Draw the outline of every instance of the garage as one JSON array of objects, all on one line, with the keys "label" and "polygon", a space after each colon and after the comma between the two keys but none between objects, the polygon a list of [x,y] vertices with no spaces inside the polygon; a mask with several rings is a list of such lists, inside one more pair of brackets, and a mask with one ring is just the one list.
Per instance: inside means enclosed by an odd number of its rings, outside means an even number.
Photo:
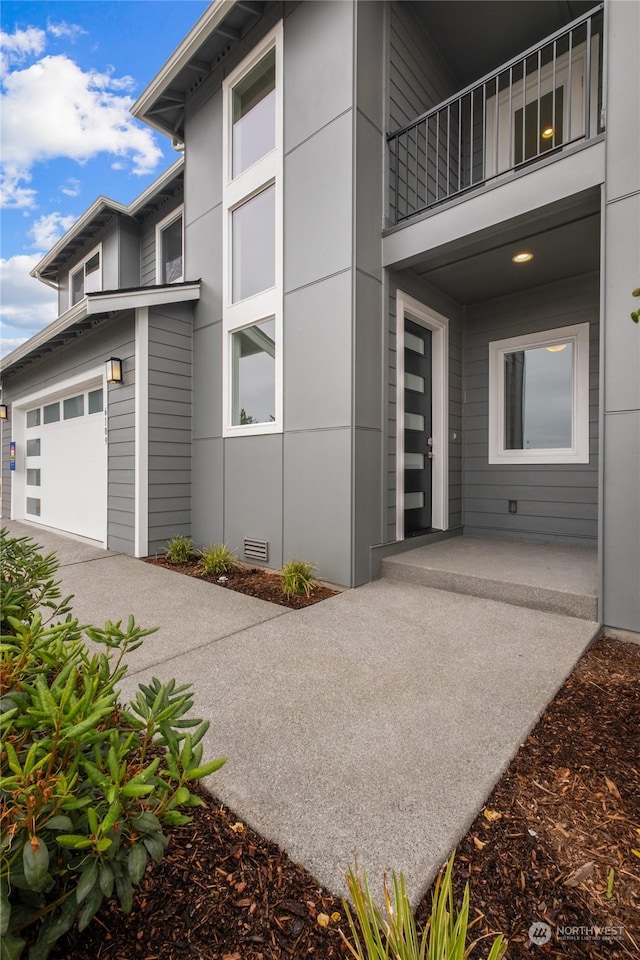
[{"label": "garage", "polygon": [[16,434],[22,441],[22,451],[16,450],[16,461],[20,475],[15,477],[13,515],[63,531],[105,543],[107,522],[107,447],[105,401],[106,390],[101,376],[90,380],[63,387],[45,396],[26,398],[20,402],[20,425],[16,422]]}]

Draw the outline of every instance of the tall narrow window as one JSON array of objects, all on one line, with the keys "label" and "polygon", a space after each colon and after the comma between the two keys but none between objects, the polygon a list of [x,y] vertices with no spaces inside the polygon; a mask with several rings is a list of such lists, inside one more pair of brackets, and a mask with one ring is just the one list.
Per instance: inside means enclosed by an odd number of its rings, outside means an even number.
[{"label": "tall narrow window", "polygon": [[157,284],[167,284],[180,282],[184,279],[183,264],[183,219],[182,210],[173,212],[157,225],[156,232],[157,267]]},{"label": "tall narrow window", "polygon": [[224,436],[282,431],[282,24],[275,28],[229,76],[224,83],[224,222],[223,261],[224,283],[223,326]]},{"label": "tall narrow window", "polygon": [[79,302],[87,293],[100,291],[102,287],[101,250],[99,249],[92,252],[78,267],[71,271],[70,278],[71,306]]}]

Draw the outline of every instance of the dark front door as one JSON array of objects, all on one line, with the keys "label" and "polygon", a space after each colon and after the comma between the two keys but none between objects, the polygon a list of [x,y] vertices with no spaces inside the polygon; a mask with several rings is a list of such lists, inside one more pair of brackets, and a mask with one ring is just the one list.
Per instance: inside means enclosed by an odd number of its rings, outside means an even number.
[{"label": "dark front door", "polygon": [[405,537],[415,536],[431,530],[432,499],[431,439],[432,421],[431,382],[431,331],[405,318],[404,341],[404,529]]}]

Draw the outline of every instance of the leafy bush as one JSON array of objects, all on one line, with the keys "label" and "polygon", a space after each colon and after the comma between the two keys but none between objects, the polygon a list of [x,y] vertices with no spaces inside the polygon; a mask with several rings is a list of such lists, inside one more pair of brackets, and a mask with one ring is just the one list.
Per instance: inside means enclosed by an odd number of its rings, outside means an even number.
[{"label": "leafy bush", "polygon": [[282,568],[282,590],[285,595],[299,595],[303,594],[309,596],[317,581],[313,577],[314,566],[313,564],[295,560],[291,560]]},{"label": "leafy bush", "polygon": [[[453,854],[438,877],[434,888],[431,913],[421,934],[419,933],[407,894],[403,874],[392,874],[393,895],[389,892],[386,876],[384,880],[385,909],[381,910],[373,899],[365,872],[360,873],[357,865],[347,873],[346,880],[355,913],[355,919],[348,902],[344,900],[344,907],[353,937],[353,945],[342,935],[355,960],[387,960],[392,957],[404,960],[465,960],[473,946],[467,948],[469,901],[469,884],[465,888],[461,910],[456,912],[452,887],[452,873],[454,858]],[[501,934],[496,937],[488,955],[488,960],[501,960],[507,949],[507,942]]]},{"label": "leafy bush", "polygon": [[[29,538],[13,539],[0,532],[2,560],[2,640],[0,646],[0,721],[2,772],[0,779],[0,816],[2,827],[0,871],[1,960],[17,960],[30,939],[29,960],[45,959],[56,940],[77,921],[80,931],[89,924],[104,900],[116,896],[125,913],[132,909],[133,886],[141,881],[150,857],[159,862],[167,845],[164,827],[189,822],[182,809],[200,805],[188,784],[219,769],[225,759],[202,764],[202,742],[209,725],[187,716],[193,702],[189,686],[153,679],[148,685],[140,684],[129,706],[120,703],[118,685],[125,674],[124,655],[140,646],[149,631],[138,628],[131,616],[127,624],[107,622],[103,628],[80,628],[53,578],[58,565],[53,554],[43,557]],[[96,653],[85,644],[82,633],[105,650]]]},{"label": "leafy bush", "polygon": [[182,564],[190,561],[194,553],[194,545],[190,538],[183,536],[177,536],[168,541],[166,549],[166,558],[173,564]]},{"label": "leafy bush", "polygon": [[203,550],[200,553],[199,569],[206,575],[216,575],[228,573],[236,566],[237,559],[233,552],[228,549],[226,545],[222,544],[214,544]]}]

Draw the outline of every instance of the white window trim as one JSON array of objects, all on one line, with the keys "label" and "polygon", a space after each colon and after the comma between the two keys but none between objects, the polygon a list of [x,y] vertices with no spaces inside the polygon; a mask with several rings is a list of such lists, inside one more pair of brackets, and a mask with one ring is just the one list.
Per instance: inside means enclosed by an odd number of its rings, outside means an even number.
[{"label": "white window trim", "polygon": [[[283,429],[283,44],[283,29],[281,21],[253,49],[249,55],[228,75],[223,84],[223,437],[281,433]],[[275,320],[276,357],[275,362],[275,421],[236,426],[232,424],[232,332],[266,321],[271,318]],[[275,148],[237,176],[232,178],[232,148],[231,125],[233,88],[273,47],[276,52],[276,111]],[[273,287],[236,303],[232,302],[232,214],[236,208],[273,184],[275,189],[275,283]]]},{"label": "white window trim", "polygon": [[[102,243],[99,243],[96,247],[91,250],[82,260],[69,270],[68,279],[68,288],[69,308],[76,306],[72,301],[73,293],[73,278],[81,269],[84,270],[85,264],[98,252],[100,256],[100,265],[99,269],[100,275],[100,292],[103,288],[103,266]],[[76,302],[80,304],[86,296],[86,290],[81,298]]]},{"label": "white window trim", "polygon": [[432,332],[431,390],[432,394],[432,492],[432,529],[443,531],[448,529],[449,496],[448,485],[449,432],[448,379],[449,337],[449,319],[426,306],[402,291],[397,291],[396,352],[397,362],[396,415],[396,540],[404,541],[404,334],[405,316]]},{"label": "white window trim", "polygon": [[156,284],[160,285],[164,283],[162,279],[162,245],[161,240],[163,231],[173,224],[180,216],[182,219],[182,259],[183,271],[181,276],[172,283],[184,282],[185,246],[184,213],[184,204],[181,204],[156,225],[155,232],[156,268]]},{"label": "white window trim", "polygon": [[[582,323],[489,343],[489,464],[524,464],[589,463],[589,323]],[[534,348],[552,346],[560,343],[573,343],[572,426],[573,445],[569,448],[561,448],[518,450],[506,450],[504,444],[505,403],[504,398],[504,354]]]}]

